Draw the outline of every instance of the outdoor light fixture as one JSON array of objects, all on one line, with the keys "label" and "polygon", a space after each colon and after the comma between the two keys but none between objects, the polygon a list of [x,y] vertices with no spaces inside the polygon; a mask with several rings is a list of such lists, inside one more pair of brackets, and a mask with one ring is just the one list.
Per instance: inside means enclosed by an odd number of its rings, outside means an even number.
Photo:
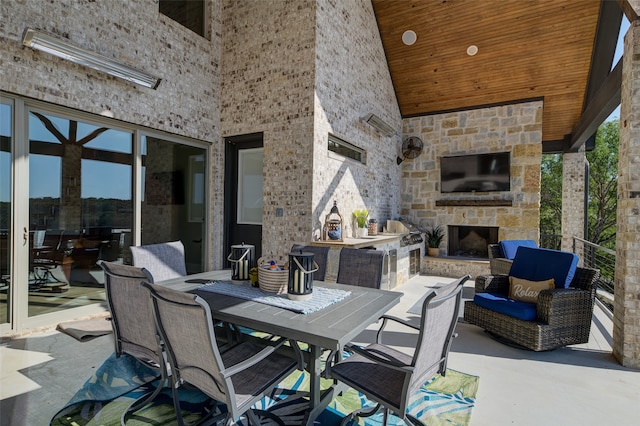
[{"label": "outdoor light fixture", "polygon": [[42,32],[30,28],[26,28],[23,34],[23,44],[27,46],[73,62],[88,67],[151,89],[156,89],[160,83],[161,79],[102,55],[81,48],[73,45],[65,41]]},{"label": "outdoor light fixture", "polygon": [[366,116],[362,118],[362,121],[369,124],[377,130],[383,135],[388,137],[396,134],[395,129],[388,124],[376,115],[371,113]]},{"label": "outdoor light fixture", "polygon": [[402,40],[405,45],[412,45],[416,42],[417,38],[417,37],[416,33],[412,30],[406,30],[402,35]]}]

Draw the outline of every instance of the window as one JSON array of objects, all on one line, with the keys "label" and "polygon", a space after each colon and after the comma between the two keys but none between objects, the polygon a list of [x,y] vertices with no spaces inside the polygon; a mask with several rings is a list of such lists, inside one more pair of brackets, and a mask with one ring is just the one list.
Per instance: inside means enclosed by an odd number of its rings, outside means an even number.
[{"label": "window", "polygon": [[159,12],[165,15],[201,36],[205,37],[205,0],[159,0]]},{"label": "window", "polygon": [[328,138],[328,148],[329,150],[345,157],[350,158],[364,164],[366,163],[366,152],[362,149],[355,146],[335,136],[330,134]]}]

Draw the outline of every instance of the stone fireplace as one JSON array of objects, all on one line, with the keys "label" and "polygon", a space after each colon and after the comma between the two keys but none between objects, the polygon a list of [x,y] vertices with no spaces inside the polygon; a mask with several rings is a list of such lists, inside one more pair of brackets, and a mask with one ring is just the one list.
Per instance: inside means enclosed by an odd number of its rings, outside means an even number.
[{"label": "stone fireplace", "polygon": [[[446,235],[438,257],[425,256],[422,260],[421,273],[458,278],[462,272],[474,276],[490,272],[486,245],[506,239],[539,239],[541,158],[542,154],[542,119],[543,101],[537,100],[505,105],[407,118],[403,120],[403,137],[418,136],[424,141],[424,152],[415,160],[402,162],[401,215],[424,229],[439,225],[446,228]],[[510,151],[510,187],[509,191],[469,192],[441,192],[441,159],[446,156],[470,155]]]},{"label": "stone fireplace", "polygon": [[488,253],[487,244],[498,244],[498,234],[499,228],[490,226],[454,226],[448,225],[448,239],[447,256],[454,257],[476,259],[488,259]]}]

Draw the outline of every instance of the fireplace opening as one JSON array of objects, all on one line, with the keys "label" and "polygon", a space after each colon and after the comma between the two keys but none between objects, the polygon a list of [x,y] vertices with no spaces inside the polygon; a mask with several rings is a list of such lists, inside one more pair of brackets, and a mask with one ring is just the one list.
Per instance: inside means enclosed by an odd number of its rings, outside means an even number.
[{"label": "fireplace opening", "polygon": [[488,259],[488,244],[498,244],[498,227],[474,226],[450,226],[448,228],[448,256],[481,259]]}]

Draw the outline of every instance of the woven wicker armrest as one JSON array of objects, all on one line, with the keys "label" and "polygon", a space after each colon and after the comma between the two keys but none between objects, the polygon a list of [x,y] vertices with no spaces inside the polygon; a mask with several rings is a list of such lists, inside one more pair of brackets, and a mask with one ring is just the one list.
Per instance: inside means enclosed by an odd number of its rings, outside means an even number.
[{"label": "woven wicker armrest", "polygon": [[508,259],[502,258],[494,258],[490,260],[490,269],[491,273],[495,275],[500,274],[509,274],[513,261]]},{"label": "woven wicker armrest", "polygon": [[505,294],[505,295],[509,293],[509,280],[507,275],[487,275],[483,276],[477,276],[475,282],[475,293],[479,293],[488,292],[492,293]]},{"label": "woven wicker armrest", "polygon": [[537,320],[545,324],[569,326],[581,323],[590,323],[592,318],[593,304],[592,292],[585,290],[570,288],[561,288],[563,289],[544,290],[539,293],[537,303]]}]

